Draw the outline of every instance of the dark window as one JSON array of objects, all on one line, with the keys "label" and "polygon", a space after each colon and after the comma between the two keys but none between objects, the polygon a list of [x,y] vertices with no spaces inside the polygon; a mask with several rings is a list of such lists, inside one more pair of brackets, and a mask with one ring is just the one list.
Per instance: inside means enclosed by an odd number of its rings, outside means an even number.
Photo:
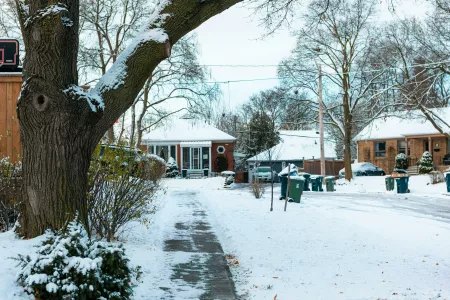
[{"label": "dark window", "polygon": [[[406,154],[406,141],[399,141],[398,144],[398,153],[401,153]],[[410,151],[410,141],[408,141],[408,154],[412,153]]]},{"label": "dark window", "polygon": [[176,146],[172,145],[171,147],[170,145],[170,157],[175,158],[173,159],[177,160],[176,155]]},{"label": "dark window", "polygon": [[182,148],[183,157],[183,161],[182,163],[183,169],[190,169],[190,148]]},{"label": "dark window", "polygon": [[386,142],[378,142],[376,143],[375,144],[375,157],[386,157]]}]

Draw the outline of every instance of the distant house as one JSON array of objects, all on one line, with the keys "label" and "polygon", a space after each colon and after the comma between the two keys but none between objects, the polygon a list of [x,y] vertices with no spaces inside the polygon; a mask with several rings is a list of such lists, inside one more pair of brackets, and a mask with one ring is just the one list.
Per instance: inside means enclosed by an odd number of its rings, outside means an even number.
[{"label": "distant house", "polygon": [[228,170],[234,170],[234,159],[233,155],[234,151],[235,138],[228,134],[208,124],[201,122],[196,122],[186,119],[179,119],[169,126],[158,128],[143,136],[143,144],[147,146],[148,152],[158,155],[167,161],[171,156],[175,159],[179,167],[180,171],[184,169],[189,170],[199,170],[208,169],[212,172],[219,172],[216,162],[218,157],[223,156],[227,158],[228,162]]},{"label": "distant house", "polygon": [[[253,170],[257,166],[272,166],[273,170],[278,173],[290,163],[294,164],[300,169],[302,169],[306,172],[315,174],[320,173],[320,144],[319,135],[316,131],[308,130],[303,131],[279,131],[281,140],[279,144],[248,159],[247,161],[249,170]],[[342,161],[336,160],[335,144],[326,139],[324,145],[325,146],[326,170],[327,175],[337,175],[337,170],[343,166]]]},{"label": "distant house", "polygon": [[[429,151],[432,155],[434,164],[436,169],[442,168],[444,157],[450,150],[449,140],[442,134],[418,111],[403,112],[399,117],[392,116],[375,120],[361,131],[354,139],[357,143],[358,149],[358,162],[370,162],[382,168],[390,174],[395,166],[395,158],[397,154],[404,153],[408,158],[408,162],[412,171],[425,151]],[[431,110],[443,119],[446,123],[450,124],[450,108],[440,108]],[[443,124],[442,122],[436,121],[437,124]]]}]

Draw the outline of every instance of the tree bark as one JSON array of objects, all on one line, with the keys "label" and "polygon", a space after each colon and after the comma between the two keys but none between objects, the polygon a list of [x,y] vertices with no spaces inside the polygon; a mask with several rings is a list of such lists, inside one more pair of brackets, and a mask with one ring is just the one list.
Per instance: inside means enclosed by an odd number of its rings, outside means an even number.
[{"label": "tree bark", "polygon": [[350,90],[349,78],[347,74],[347,70],[344,70],[343,83],[343,92],[344,90],[343,98],[344,120],[343,124],[344,128],[344,165],[345,179],[351,181],[353,176],[351,166],[351,146],[352,124],[352,117],[350,108],[349,97],[349,88]]},{"label": "tree bark", "polygon": [[79,0],[62,0],[57,3],[51,0],[28,1],[29,10],[25,11],[18,0],[18,14],[26,50],[23,73],[24,81],[17,107],[23,150],[23,201],[21,205],[20,226],[17,231],[26,237],[33,237],[43,233],[47,228],[58,229],[74,218],[77,211],[82,222],[87,226],[87,174],[92,154],[97,144],[106,132],[114,123],[132,104],[148,77],[160,62],[170,55],[170,45],[176,42],[183,36],[210,18],[239,2],[239,0],[217,0],[213,1],[181,0],[173,1],[157,10],[165,17],[152,20],[146,28],[150,31],[160,27],[169,39],[164,43],[153,40],[141,40],[129,52],[127,56],[117,60],[105,77],[115,74],[118,84],[108,85],[109,80],[103,78],[91,92],[83,92],[78,86],[77,61],[79,25]]}]

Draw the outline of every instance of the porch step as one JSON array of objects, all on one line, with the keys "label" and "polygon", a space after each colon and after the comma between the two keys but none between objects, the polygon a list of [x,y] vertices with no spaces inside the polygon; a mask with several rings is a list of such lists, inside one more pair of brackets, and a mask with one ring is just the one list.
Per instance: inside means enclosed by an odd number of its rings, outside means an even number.
[{"label": "porch step", "polygon": [[419,173],[418,166],[411,166],[406,170],[408,174],[408,175],[412,176],[413,175],[418,175]]}]

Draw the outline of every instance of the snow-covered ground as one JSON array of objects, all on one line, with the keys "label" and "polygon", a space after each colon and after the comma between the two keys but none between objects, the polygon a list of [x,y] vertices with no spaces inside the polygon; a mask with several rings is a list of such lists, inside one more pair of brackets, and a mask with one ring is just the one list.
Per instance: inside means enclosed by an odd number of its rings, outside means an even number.
[{"label": "snow-covered ground", "polygon": [[[274,212],[269,212],[270,202],[268,192],[265,199],[254,199],[246,189],[218,190],[214,185],[204,190],[210,213],[215,221],[213,225],[226,252],[236,257],[240,264],[231,267],[239,293],[254,299],[286,299],[436,299],[450,298],[450,220],[423,214],[416,210],[408,210],[409,198],[415,197],[413,193],[406,195],[397,195],[390,193],[371,194],[370,191],[379,192],[384,190],[384,177],[364,177],[345,187],[337,186],[338,194],[305,192],[301,204],[289,203],[286,212],[283,211],[285,201],[279,201],[279,188],[275,189]],[[426,177],[411,178],[412,192],[416,186],[422,193],[425,188],[418,183],[426,180]],[[441,185],[429,187],[438,196],[445,187]],[[438,198],[446,208],[450,214],[450,199]],[[394,208],[390,201],[401,202],[401,209]],[[421,196],[414,200],[424,199],[423,205],[432,200]],[[360,186],[363,193],[355,192],[354,186]],[[381,180],[379,189],[373,184]],[[217,187],[222,182],[218,180]]]},{"label": "snow-covered ground", "polygon": [[[384,177],[360,177],[350,184],[336,186],[336,193],[325,193],[304,192],[301,204],[288,203],[287,212],[283,212],[284,202],[279,200],[280,186],[275,187],[274,211],[270,212],[270,188],[266,192],[264,199],[255,199],[245,185],[235,185],[233,189],[223,189],[224,178],[183,180],[179,179],[165,180],[167,194],[161,197],[162,208],[153,218],[153,222],[148,229],[141,224],[132,224],[123,234],[128,255],[133,266],[141,265],[143,273],[135,290],[135,299],[161,299],[164,293],[163,287],[175,290],[180,282],[171,280],[173,272],[170,266],[186,259],[186,253],[168,253],[164,251],[164,241],[175,233],[173,224],[179,220],[187,222],[189,218],[176,193],[195,190],[198,200],[229,259],[231,269],[240,299],[284,299],[450,299],[450,198],[446,192],[445,184],[429,185],[427,176],[417,176],[410,179],[411,194],[398,195],[392,192],[385,192]],[[0,299],[29,299],[13,281],[18,270],[8,257],[34,252],[32,245],[39,242],[40,238],[27,241],[15,239],[12,233],[0,233],[0,261],[3,267],[0,272]],[[201,293],[201,286],[191,287],[182,286],[175,299],[196,299]]]}]

